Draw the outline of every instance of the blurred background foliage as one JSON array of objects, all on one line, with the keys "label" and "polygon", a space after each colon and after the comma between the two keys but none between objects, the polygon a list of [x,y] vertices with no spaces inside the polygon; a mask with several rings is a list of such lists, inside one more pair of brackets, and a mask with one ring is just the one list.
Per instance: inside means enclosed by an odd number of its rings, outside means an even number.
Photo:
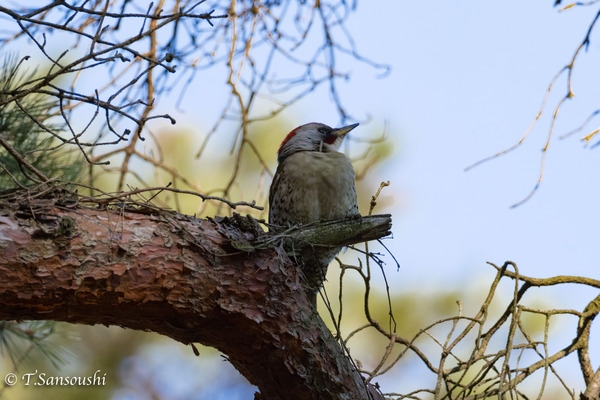
[{"label": "blurred background foliage", "polygon": [[[52,398],[71,399],[246,399],[251,397],[255,389],[215,350],[198,345],[201,356],[194,356],[192,349],[155,334],[122,329],[117,327],[85,326],[52,322],[1,322],[0,335],[1,350],[0,375],[14,372],[20,375],[36,371],[52,376],[91,376],[99,369],[101,377],[106,373],[106,386],[60,387],[0,386],[0,398],[31,400]],[[165,126],[156,132],[154,142],[146,149],[147,155],[159,158],[164,166],[187,178],[194,186],[179,181],[177,188],[187,190],[198,188],[209,195],[217,191],[230,176],[235,157],[229,137],[215,137],[209,142],[202,157],[196,158],[195,153],[207,136],[201,130]],[[87,169],[79,151],[59,145],[35,123],[36,119],[48,124],[59,110],[55,101],[28,95],[21,103],[25,111],[6,106],[0,110],[3,131],[15,146],[31,163],[48,176],[76,182]],[[229,197],[253,201],[266,208],[262,211],[247,210],[258,218],[267,218],[268,190],[277,165],[276,156],[280,142],[293,127],[276,117],[253,125],[248,134],[265,155],[265,166],[254,155],[248,147],[244,147],[237,179]],[[370,144],[349,140],[344,149],[353,161],[357,174],[357,191],[360,210],[366,213],[373,194],[378,185],[379,167],[385,159],[393,156],[393,141],[376,131],[366,132],[364,128],[359,137],[364,141],[374,140]],[[169,208],[200,217],[219,215],[232,211],[213,202],[204,203],[195,197],[162,192],[155,200]],[[130,185],[137,185],[141,179],[150,186],[165,186],[174,179],[167,171],[150,168],[145,163],[134,163],[133,175],[128,178]],[[94,186],[108,192],[114,189],[118,176],[118,169],[106,171],[94,179]],[[355,340],[355,348],[365,348],[365,363],[376,362],[375,358],[366,356],[371,350],[375,351],[382,341],[368,334]],[[0,160],[10,168],[9,172],[27,184],[16,163],[0,148]],[[379,200],[378,212],[389,212],[392,197],[383,195]],[[14,182],[5,174],[0,174],[2,188],[14,187]],[[12,74],[1,81],[6,91],[19,75]],[[12,73],[17,59],[11,56],[2,71]],[[336,280],[328,283],[327,291],[336,291]],[[386,302],[385,293],[380,293],[376,301]],[[53,129],[60,131],[68,128],[55,123]],[[416,327],[424,324],[424,320],[410,322]],[[110,161],[115,165],[119,165],[119,155]],[[340,272],[333,267],[330,276],[336,276]],[[392,300],[410,301],[410,296]],[[358,300],[360,287],[354,284]],[[345,306],[354,307],[356,302],[351,301]],[[403,318],[411,314],[407,312],[397,318]],[[353,297],[351,289],[346,299]],[[430,318],[431,314],[418,314]],[[387,318],[383,310],[381,318]]]},{"label": "blurred background foliage", "polygon": [[[65,147],[51,135],[48,134],[47,128],[57,131],[67,130],[66,126],[61,125],[57,117],[60,112],[59,106],[54,98],[36,93],[23,97],[20,101],[5,103],[0,101],[0,134],[30,163],[49,177],[72,181],[79,177],[83,166],[81,154],[71,148]],[[0,53],[1,60],[0,81],[0,100],[4,99],[17,87],[26,81],[30,81],[44,74],[42,66],[25,74],[18,68],[20,61],[17,54],[6,54]],[[31,180],[25,176],[14,157],[8,153],[6,149],[0,146],[0,164],[7,170],[0,170],[0,189],[6,189],[16,186],[15,181],[22,185],[31,184]]]}]

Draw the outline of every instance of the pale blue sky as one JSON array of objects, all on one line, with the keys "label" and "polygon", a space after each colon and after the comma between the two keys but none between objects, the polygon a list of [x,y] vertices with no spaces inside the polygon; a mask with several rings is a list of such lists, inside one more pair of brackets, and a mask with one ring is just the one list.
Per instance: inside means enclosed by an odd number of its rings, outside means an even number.
[{"label": "pale blue sky", "polygon": [[[386,242],[402,266],[398,273],[389,257],[388,274],[394,292],[416,290],[422,294],[442,290],[471,292],[488,286],[494,275],[486,260],[500,265],[507,259],[517,263],[521,274],[538,277],[577,275],[598,278],[598,231],[600,215],[594,210],[600,196],[597,175],[600,165],[598,150],[585,148],[576,135],[561,141],[558,137],[581,124],[596,107],[600,84],[597,72],[600,59],[600,35],[593,34],[589,53],[581,55],[573,81],[576,98],[563,107],[548,154],[544,179],[538,192],[526,203],[514,209],[508,207],[524,198],[536,184],[552,111],[565,92],[565,77],[558,81],[545,113],[522,148],[464,173],[466,166],[517,143],[539,110],[549,82],[570,59],[583,38],[597,8],[582,7],[559,13],[551,1],[358,1],[358,11],[350,17],[348,26],[362,55],[392,66],[392,72],[386,79],[376,79],[373,70],[356,63],[342,66],[354,74],[350,82],[340,87],[344,104],[357,119],[371,116],[371,123],[363,123],[353,134],[380,130],[387,121],[394,143],[395,155],[369,177],[374,192],[381,181],[391,181],[392,186],[384,190],[384,196],[393,197],[392,213],[394,239]],[[312,120],[335,124],[340,121],[326,89],[311,95],[285,116],[293,127]],[[543,290],[538,294],[561,308],[581,309],[598,293],[569,286],[565,292]],[[420,385],[412,376],[405,376],[401,388],[407,391],[409,383]],[[204,124],[190,115],[183,117],[182,124]],[[564,328],[568,337],[554,345],[568,344],[574,328]],[[592,361],[597,364],[597,345],[592,346]],[[596,128],[600,119],[591,122],[586,133]],[[575,375],[571,384],[580,385],[581,377]]]},{"label": "pale blue sky", "polygon": [[[600,59],[600,35],[594,35],[589,54],[584,54],[577,66],[574,89],[577,97],[563,108],[547,159],[545,176],[540,189],[531,200],[514,210],[508,207],[528,194],[536,182],[552,109],[565,92],[564,79],[558,82],[545,115],[521,149],[465,173],[466,166],[514,144],[523,135],[537,113],[550,80],[567,63],[583,37],[596,9],[582,8],[559,13],[550,1],[432,1],[358,1],[358,11],[350,17],[348,26],[362,55],[392,66],[392,73],[385,79],[375,79],[375,71],[354,62],[340,68],[353,73],[352,80],[340,87],[344,104],[357,119],[371,116],[371,123],[363,123],[356,133],[378,131],[387,122],[394,141],[394,155],[368,177],[374,190],[383,180],[393,183],[383,194],[394,199],[392,206],[394,239],[386,242],[402,266],[398,273],[390,259],[388,276],[394,291],[417,290],[424,294],[442,289],[470,292],[479,285],[488,285],[494,275],[486,260],[501,264],[506,260],[516,261],[522,274],[539,277],[568,274],[598,277],[597,229],[600,219],[593,206],[598,203],[600,193],[595,175],[599,167],[598,150],[585,149],[577,137],[557,141],[559,136],[580,124],[597,106],[595,96],[600,90],[597,72]],[[211,123],[205,116],[219,114],[226,75],[221,69],[200,73],[184,104],[185,114],[177,114],[178,128],[207,129]],[[312,120],[333,124],[340,122],[326,88],[312,94],[284,115],[293,127]],[[569,296],[552,298],[561,308],[581,308],[592,299],[591,291],[568,291]],[[405,377],[401,390],[407,390],[412,377]]]},{"label": "pale blue sky", "polygon": [[[507,259],[517,262],[523,274],[543,277],[558,274],[575,274],[598,277],[597,231],[600,217],[593,207],[600,195],[596,176],[600,164],[597,151],[584,148],[577,136],[557,141],[559,136],[579,125],[600,104],[593,102],[600,88],[597,71],[600,54],[600,35],[594,35],[589,54],[584,54],[575,69],[574,90],[577,97],[563,108],[547,159],[544,181],[532,199],[516,209],[509,209],[510,205],[522,199],[535,185],[552,110],[565,92],[565,79],[559,80],[548,104],[549,108],[522,148],[465,173],[465,166],[518,142],[536,115],[550,80],[568,61],[584,35],[596,9],[582,7],[560,13],[547,1],[523,2],[429,1],[425,2],[359,2],[359,12],[353,16],[351,25],[359,48],[373,58],[392,65],[393,73],[385,80],[372,80],[366,74],[353,80],[346,93],[359,92],[360,96],[345,96],[350,109],[370,112],[376,122],[387,119],[398,140],[396,157],[381,172],[381,180],[391,180],[401,208],[394,209],[394,247],[403,267],[401,282],[424,281],[446,285],[449,279],[459,286],[467,273],[483,269],[485,260],[501,263]],[[589,125],[588,132],[596,128],[597,120]]]},{"label": "pale blue sky", "polygon": [[[522,274],[537,277],[576,275],[598,278],[598,231],[600,215],[594,210],[600,196],[597,175],[600,166],[598,151],[585,148],[576,135],[562,141],[557,138],[581,124],[598,106],[600,83],[597,72],[600,59],[600,34],[593,34],[589,53],[581,54],[573,80],[576,97],[562,108],[547,157],[544,179],[538,192],[527,202],[514,209],[508,207],[524,198],[535,186],[553,109],[566,92],[565,77],[558,81],[542,118],[520,149],[464,173],[466,166],[517,143],[537,114],[550,81],[572,57],[598,8],[582,7],[559,13],[551,1],[433,1],[358,1],[358,11],[350,17],[348,26],[362,55],[392,66],[392,72],[386,79],[376,79],[374,70],[353,62],[342,67],[354,73],[350,82],[340,87],[346,108],[357,118],[371,117],[371,123],[363,123],[353,134],[381,130],[386,121],[394,143],[395,155],[368,177],[374,192],[381,181],[392,181],[383,194],[394,199],[392,207],[394,239],[386,242],[402,266],[398,273],[389,257],[388,274],[393,292],[417,291],[424,295],[441,290],[473,292],[489,285],[495,272],[484,262],[490,261],[500,265],[507,259],[516,262]],[[325,89],[310,96],[285,116],[293,127],[310,120],[336,124],[340,120]],[[598,292],[570,286],[566,291],[540,290],[539,295],[560,308],[582,309]],[[405,392],[410,384],[421,385],[415,376],[404,375],[400,386]],[[569,336],[552,343],[554,347],[568,344],[574,324],[562,331]],[[591,355],[597,366],[598,345],[594,343]],[[570,384],[581,385],[581,377],[575,373]],[[203,124],[186,115],[183,123]],[[587,133],[596,128],[600,118],[589,125]],[[566,370],[577,371],[573,365]]]},{"label": "pale blue sky", "polygon": [[[464,286],[472,272],[490,272],[484,261],[515,260],[523,274],[541,277],[562,274],[597,276],[596,227],[600,225],[600,217],[592,207],[600,195],[595,176],[599,166],[598,151],[585,148],[576,135],[561,141],[557,137],[580,125],[600,104],[595,102],[600,86],[597,70],[600,59],[600,34],[593,35],[589,53],[582,54],[573,79],[576,98],[563,107],[547,157],[544,180],[532,199],[514,210],[508,207],[524,198],[535,185],[553,109],[565,92],[565,78],[558,81],[545,114],[522,147],[511,153],[464,173],[464,167],[517,143],[536,116],[550,80],[571,59],[597,9],[583,6],[559,13],[551,1],[432,1],[358,1],[358,11],[350,16],[348,26],[361,54],[392,67],[391,75],[377,80],[376,71],[356,62],[341,65],[341,70],[352,72],[352,80],[339,86],[344,105],[357,120],[371,118],[352,133],[367,136],[388,124],[396,152],[369,178],[374,192],[381,181],[391,181],[392,186],[383,192],[395,202],[390,210],[394,218],[394,240],[387,242],[403,266],[399,274],[391,274],[397,285]],[[211,126],[205,115],[218,115],[226,91],[207,89],[226,80],[225,71],[215,70],[200,73],[184,107],[186,114],[177,115],[178,127],[206,129]],[[283,114],[291,127],[313,120],[335,125],[340,119],[325,87]],[[600,118],[591,123],[586,133],[596,128]],[[211,92],[211,101],[206,103],[206,92]]]},{"label": "pale blue sky", "polygon": [[[547,157],[544,179],[539,190],[528,202],[514,209],[508,207],[528,195],[536,182],[553,109],[566,92],[565,76],[557,82],[545,112],[523,147],[465,173],[464,167],[517,143],[538,112],[548,85],[557,72],[568,62],[584,36],[598,8],[582,7],[559,13],[551,1],[435,1],[359,2],[359,9],[350,26],[359,47],[370,57],[393,66],[392,74],[384,80],[372,80],[366,72],[348,85],[346,99],[350,109],[372,113],[376,125],[386,119],[397,138],[395,158],[379,172],[376,184],[381,180],[391,180],[397,207],[391,210],[394,218],[394,240],[387,243],[402,265],[400,272],[388,274],[396,290],[416,288],[424,293],[441,289],[470,291],[474,285],[489,284],[493,272],[484,262],[515,261],[524,275],[543,277],[558,275],[579,275],[598,279],[600,275],[598,236],[600,216],[594,209],[600,198],[597,174],[600,169],[599,150],[586,149],[578,139],[598,127],[600,119],[594,120],[582,134],[558,141],[560,136],[579,125],[598,107],[600,50],[600,33],[593,34],[589,52],[582,55],[575,69],[573,87],[576,97],[565,105],[559,117]],[[581,309],[598,294],[594,291],[571,287],[565,292],[545,290],[539,293],[561,308]],[[592,362],[598,365],[598,333],[594,332],[596,344],[592,345]],[[571,327],[563,332],[572,337]],[[573,385],[582,379],[574,375]]]}]

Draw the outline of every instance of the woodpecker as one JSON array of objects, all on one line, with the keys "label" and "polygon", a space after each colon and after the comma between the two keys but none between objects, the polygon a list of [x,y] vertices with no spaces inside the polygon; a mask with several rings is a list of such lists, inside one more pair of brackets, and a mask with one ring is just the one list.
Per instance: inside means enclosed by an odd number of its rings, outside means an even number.
[{"label": "woodpecker", "polygon": [[[270,187],[269,202],[269,218],[270,230],[276,232],[294,226],[320,221],[342,219],[346,217],[359,215],[355,185],[355,172],[347,156],[343,153],[338,151],[346,135],[359,124],[354,124],[338,128],[332,128],[324,124],[312,122],[293,129],[285,138],[278,149],[278,167]],[[296,255],[291,259],[302,269],[307,294],[312,305],[316,308],[316,296],[325,278],[328,266],[342,248],[322,247],[315,246],[304,254]]]}]

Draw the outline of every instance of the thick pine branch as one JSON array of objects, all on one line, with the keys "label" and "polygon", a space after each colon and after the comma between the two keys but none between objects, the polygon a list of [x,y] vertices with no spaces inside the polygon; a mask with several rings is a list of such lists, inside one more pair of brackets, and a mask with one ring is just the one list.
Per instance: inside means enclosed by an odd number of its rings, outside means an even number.
[{"label": "thick pine branch", "polygon": [[[319,317],[312,311],[301,285],[296,269],[278,247],[239,250],[242,242],[264,248],[266,237],[233,221],[196,219],[173,213],[126,212],[122,209],[113,210],[54,206],[43,209],[4,204],[0,212],[0,246],[4,255],[0,259],[0,320],[53,320],[87,324],[116,325],[133,329],[154,331],[184,343],[198,342],[219,349],[248,380],[259,388],[263,399],[369,399],[363,381]],[[355,226],[360,220],[351,221],[351,237],[362,238]],[[350,244],[347,237],[336,244]],[[365,223],[366,231],[372,231],[371,223]]]}]

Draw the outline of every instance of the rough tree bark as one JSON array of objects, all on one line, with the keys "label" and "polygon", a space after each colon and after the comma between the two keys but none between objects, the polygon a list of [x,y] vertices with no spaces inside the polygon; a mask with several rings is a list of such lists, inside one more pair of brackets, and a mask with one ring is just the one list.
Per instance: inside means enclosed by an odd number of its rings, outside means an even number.
[{"label": "rough tree bark", "polygon": [[[51,205],[42,209],[16,204],[3,203],[0,209],[0,320],[53,320],[87,324],[116,325],[133,329],[155,331],[186,344],[196,342],[219,349],[250,382],[258,387],[263,399],[368,399],[369,395],[362,379],[317,314],[313,312],[303,291],[296,269],[280,248],[267,246],[263,237],[260,251],[248,247],[259,234],[238,221],[202,220],[170,212],[151,212],[147,209],[130,210]],[[389,231],[390,217],[384,216],[376,223],[385,225],[375,236]],[[367,226],[372,219],[347,222]]]}]

